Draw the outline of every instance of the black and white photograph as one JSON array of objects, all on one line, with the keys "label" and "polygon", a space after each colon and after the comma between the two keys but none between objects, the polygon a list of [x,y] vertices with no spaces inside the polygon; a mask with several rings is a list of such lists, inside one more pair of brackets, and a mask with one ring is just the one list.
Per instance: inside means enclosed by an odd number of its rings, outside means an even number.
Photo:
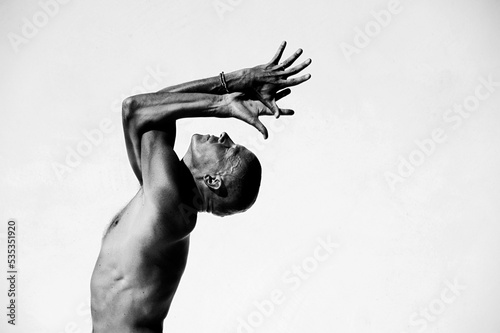
[{"label": "black and white photograph", "polygon": [[0,1],[0,217],[1,333],[500,333],[500,131],[500,0],[341,0],[327,1],[199,0],[187,1],[133,0],[111,1],[51,0]]}]

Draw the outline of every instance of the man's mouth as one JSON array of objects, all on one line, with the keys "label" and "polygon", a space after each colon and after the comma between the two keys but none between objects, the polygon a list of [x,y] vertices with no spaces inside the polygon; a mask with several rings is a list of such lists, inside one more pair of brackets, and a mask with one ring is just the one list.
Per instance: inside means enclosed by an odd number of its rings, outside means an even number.
[{"label": "man's mouth", "polygon": [[213,139],[217,140],[217,137],[213,136],[214,135],[207,134],[206,136],[206,140],[204,141],[208,142],[211,140],[209,139]]}]

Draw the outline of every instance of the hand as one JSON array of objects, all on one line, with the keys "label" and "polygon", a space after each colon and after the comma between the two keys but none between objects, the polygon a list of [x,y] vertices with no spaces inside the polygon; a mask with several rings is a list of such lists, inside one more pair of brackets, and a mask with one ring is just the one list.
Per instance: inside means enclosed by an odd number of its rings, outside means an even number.
[{"label": "hand", "polygon": [[292,68],[288,69],[302,53],[302,49],[298,49],[294,54],[280,64],[279,62],[282,56],[286,46],[286,42],[282,42],[273,58],[266,64],[257,66],[246,70],[246,78],[241,89],[246,95],[252,99],[259,101],[272,111],[272,113],[277,119],[281,113],[279,108],[276,103],[278,94],[281,98],[291,93],[289,87],[294,86],[302,83],[311,78],[310,74],[304,75],[289,79],[287,78],[298,73],[311,64],[311,59],[308,59],[302,63]]},{"label": "hand", "polygon": [[[228,115],[243,121],[254,127],[262,133],[266,140],[268,137],[268,132],[266,128],[259,119],[259,116],[264,115],[274,115],[273,111],[260,101],[251,99],[243,93],[232,93],[223,96],[225,103],[228,109],[226,110]],[[293,115],[295,111],[288,109],[279,109],[279,115]],[[275,100],[277,101],[287,95],[289,93],[283,92],[278,92],[275,96]]]}]

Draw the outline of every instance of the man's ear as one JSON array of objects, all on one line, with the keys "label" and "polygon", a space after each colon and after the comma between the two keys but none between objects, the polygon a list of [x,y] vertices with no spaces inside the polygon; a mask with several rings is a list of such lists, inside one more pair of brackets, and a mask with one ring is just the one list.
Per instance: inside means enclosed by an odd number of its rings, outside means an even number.
[{"label": "man's ear", "polygon": [[205,176],[204,174],[203,180],[206,186],[210,188],[212,190],[216,191],[220,189],[222,185],[222,178],[218,175],[213,176],[206,174]]}]

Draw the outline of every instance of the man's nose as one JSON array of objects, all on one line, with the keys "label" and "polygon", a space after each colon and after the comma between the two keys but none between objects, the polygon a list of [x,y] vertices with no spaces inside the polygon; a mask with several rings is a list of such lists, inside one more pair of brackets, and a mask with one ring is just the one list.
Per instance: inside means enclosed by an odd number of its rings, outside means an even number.
[{"label": "man's nose", "polygon": [[221,143],[225,142],[224,141],[229,139],[230,141],[230,139],[226,132],[222,132],[220,136],[218,141]]}]

